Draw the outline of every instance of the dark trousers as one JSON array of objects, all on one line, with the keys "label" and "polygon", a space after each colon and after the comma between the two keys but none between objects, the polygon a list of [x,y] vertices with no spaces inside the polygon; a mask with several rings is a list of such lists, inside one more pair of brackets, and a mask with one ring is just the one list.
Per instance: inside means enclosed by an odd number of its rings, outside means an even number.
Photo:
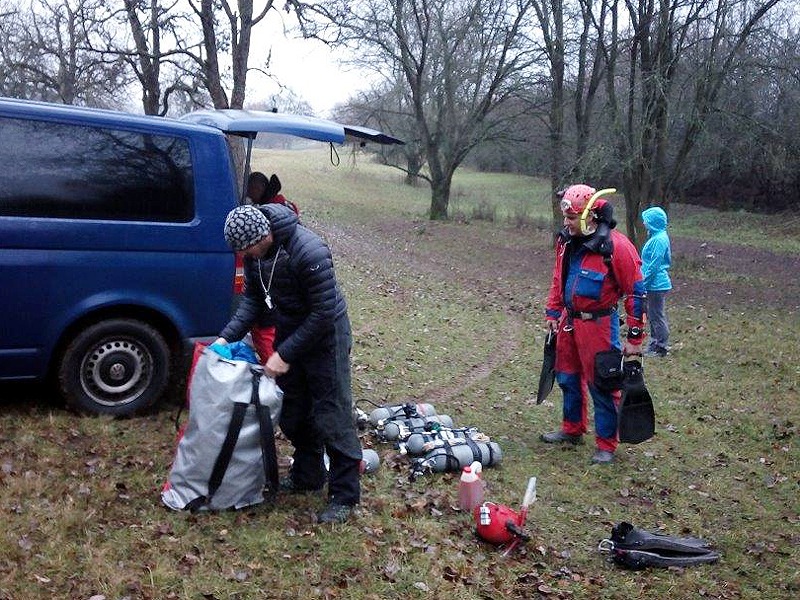
[{"label": "dark trousers", "polygon": [[649,350],[659,352],[667,351],[668,347],[668,340],[670,331],[665,307],[668,291],[647,291],[647,318],[649,322],[651,338],[649,344]]},{"label": "dark trousers", "polygon": [[288,372],[276,379],[284,394],[280,423],[281,429],[294,446],[294,460],[291,471],[293,481],[298,487],[315,489],[323,486],[327,477],[322,453],[326,452],[329,458],[328,491],[329,501],[347,505],[356,505],[360,500],[360,475],[359,470],[362,452],[353,417],[350,366],[350,353],[352,342],[349,319],[345,316],[337,319],[333,332],[319,342],[313,350],[292,364]]}]

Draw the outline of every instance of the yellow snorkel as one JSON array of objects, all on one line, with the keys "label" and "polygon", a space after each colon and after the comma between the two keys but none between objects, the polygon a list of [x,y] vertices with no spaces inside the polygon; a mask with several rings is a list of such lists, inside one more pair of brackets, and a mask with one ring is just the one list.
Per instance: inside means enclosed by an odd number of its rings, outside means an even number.
[{"label": "yellow snorkel", "polygon": [[586,222],[590,211],[596,200],[601,196],[605,194],[611,194],[616,192],[616,188],[606,188],[608,189],[603,189],[596,192],[591,196],[581,214],[579,223],[581,232],[584,236],[588,235],[592,232],[588,230]]}]

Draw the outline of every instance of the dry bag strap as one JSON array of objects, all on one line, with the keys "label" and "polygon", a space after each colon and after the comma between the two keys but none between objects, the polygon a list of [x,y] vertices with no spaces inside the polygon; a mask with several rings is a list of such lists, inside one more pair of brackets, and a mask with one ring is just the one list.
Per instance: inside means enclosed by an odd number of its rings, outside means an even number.
[{"label": "dry bag strap", "polygon": [[225,438],[213,467],[209,480],[207,494],[196,498],[186,505],[185,509],[195,512],[202,507],[210,504],[214,495],[220,486],[233,454],[244,419],[248,404],[240,402],[235,402],[233,411]]},{"label": "dry bag strap", "polygon": [[209,486],[207,498],[207,502],[210,503],[214,495],[219,488],[223,479],[236,445],[248,405],[240,402],[236,402],[226,436],[214,465],[209,481]]},{"label": "dry bag strap", "polygon": [[261,375],[259,371],[253,370],[253,386],[252,390],[251,403],[255,405],[260,427],[260,437],[262,452],[262,459],[268,488],[271,493],[277,493],[279,484],[279,477],[277,459],[277,453],[275,445],[275,436],[269,407],[263,406],[260,401],[259,394],[259,387]]}]

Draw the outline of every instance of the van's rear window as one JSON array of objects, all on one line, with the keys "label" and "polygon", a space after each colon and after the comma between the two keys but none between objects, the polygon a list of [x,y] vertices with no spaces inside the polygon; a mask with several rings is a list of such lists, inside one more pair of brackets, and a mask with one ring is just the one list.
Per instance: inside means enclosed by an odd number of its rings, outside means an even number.
[{"label": "van's rear window", "polygon": [[194,192],[190,151],[187,139],[97,127],[18,119],[0,118],[0,215],[15,216],[169,222],[188,222],[194,218]]}]

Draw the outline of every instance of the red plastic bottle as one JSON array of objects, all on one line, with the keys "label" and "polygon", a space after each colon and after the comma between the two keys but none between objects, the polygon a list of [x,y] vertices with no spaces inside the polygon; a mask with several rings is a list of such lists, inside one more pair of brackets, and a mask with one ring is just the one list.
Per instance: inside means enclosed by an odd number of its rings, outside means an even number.
[{"label": "red plastic bottle", "polygon": [[465,466],[462,471],[459,484],[459,505],[460,509],[471,514],[474,508],[482,504],[484,496],[483,483],[480,477],[481,467],[481,463],[476,461],[469,466]]}]

